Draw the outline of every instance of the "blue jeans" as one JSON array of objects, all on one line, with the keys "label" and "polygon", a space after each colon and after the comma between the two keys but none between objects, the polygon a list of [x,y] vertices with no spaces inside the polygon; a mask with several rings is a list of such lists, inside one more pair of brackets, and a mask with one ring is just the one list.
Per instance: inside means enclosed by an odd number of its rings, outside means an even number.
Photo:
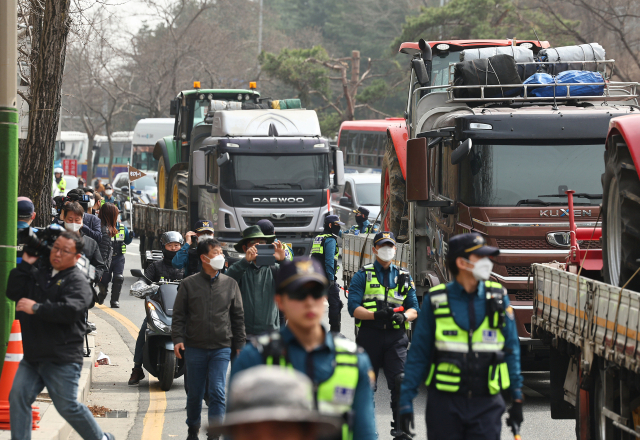
[{"label": "blue jeans", "polygon": [[31,439],[32,425],[32,410],[31,406],[40,392],[46,386],[53,403],[58,412],[84,440],[100,440],[103,436],[103,432],[87,407],[77,400],[78,384],[83,364],[77,363],[56,364],[39,362],[35,363],[30,363],[23,359],[19,365],[9,397],[11,434],[12,440],[26,440]]},{"label": "blue jeans", "polygon": [[187,400],[187,423],[189,427],[201,426],[201,413],[206,381],[208,377],[208,420],[209,424],[223,420],[225,412],[225,390],[227,369],[230,361],[231,348],[215,349],[202,349],[186,346],[184,355],[187,372],[188,389]]}]

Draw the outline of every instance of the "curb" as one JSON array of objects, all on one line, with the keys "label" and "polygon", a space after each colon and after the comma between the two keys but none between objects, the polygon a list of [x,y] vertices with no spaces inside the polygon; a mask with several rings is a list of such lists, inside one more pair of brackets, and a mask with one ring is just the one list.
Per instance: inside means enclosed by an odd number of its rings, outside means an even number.
[{"label": "curb", "polygon": [[[32,440],[67,440],[73,430],[69,424],[56,410],[53,404],[49,404],[38,424],[39,428],[32,432]],[[87,401],[91,388],[93,369],[97,354],[95,351],[95,340],[93,335],[89,335],[88,339],[91,352],[91,356],[84,359],[81,374],[78,385],[78,400],[83,403]],[[11,432],[3,429],[0,433],[0,440],[11,440]],[[38,402],[33,402],[36,407]]]}]

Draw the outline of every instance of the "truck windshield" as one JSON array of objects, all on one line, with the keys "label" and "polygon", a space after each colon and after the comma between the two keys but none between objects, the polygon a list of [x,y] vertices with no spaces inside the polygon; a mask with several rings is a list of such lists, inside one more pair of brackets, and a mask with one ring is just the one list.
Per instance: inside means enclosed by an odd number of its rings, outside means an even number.
[{"label": "truck windshield", "polygon": [[[545,203],[566,205],[567,199],[563,197],[538,197],[542,195],[564,194],[564,190],[571,189],[579,193],[602,194],[601,175],[604,171],[603,144],[585,145],[534,145],[480,145],[476,144],[461,165],[460,172],[460,197],[462,202],[469,206],[516,206],[520,201],[523,207],[533,205],[521,201],[537,199]],[[574,198],[574,205],[600,205],[601,199],[594,199]]]},{"label": "truck windshield", "polygon": [[359,183],[361,184],[356,184],[356,188],[358,200],[360,204],[368,206],[380,206],[380,183]]},{"label": "truck windshield", "polygon": [[[442,52],[433,55],[432,59],[431,86],[443,85],[444,86],[449,84],[449,67],[450,63],[456,63],[460,62],[460,50],[455,52]],[[438,91],[442,90],[436,89]]]},{"label": "truck windshield", "polygon": [[314,189],[325,189],[329,187],[328,154],[300,155],[249,155],[233,154],[230,162],[221,167],[221,186],[226,189],[301,189],[305,190]]}]

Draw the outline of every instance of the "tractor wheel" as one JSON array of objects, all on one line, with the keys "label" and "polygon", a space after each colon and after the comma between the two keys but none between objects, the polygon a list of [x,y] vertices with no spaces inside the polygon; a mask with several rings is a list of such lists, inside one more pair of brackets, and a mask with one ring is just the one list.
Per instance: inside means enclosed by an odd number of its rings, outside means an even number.
[{"label": "tractor wheel", "polygon": [[165,164],[164,157],[160,157],[158,165],[157,183],[158,189],[158,204],[159,208],[167,208],[166,200],[167,192],[167,188],[169,172],[168,164]]},{"label": "tractor wheel", "polygon": [[392,140],[388,139],[386,150],[382,165],[381,206],[389,199],[387,209],[388,213],[383,219],[383,228],[394,233],[398,241],[405,241],[408,230],[408,221],[402,217],[408,212],[408,206],[405,202],[406,192],[406,183],[401,170]]},{"label": "tractor wheel", "polygon": [[[605,282],[618,286],[624,286],[640,265],[637,261],[640,257],[640,180],[627,146],[621,136],[614,136],[610,142],[605,153],[605,172],[602,177],[603,189],[602,219],[603,239],[603,275]],[[631,290],[640,292],[640,274],[637,274],[626,287]]]},{"label": "tractor wheel", "polygon": [[188,172],[177,172],[172,175],[170,184],[168,188],[170,191],[167,198],[167,209],[180,210],[187,210],[188,204]]}]

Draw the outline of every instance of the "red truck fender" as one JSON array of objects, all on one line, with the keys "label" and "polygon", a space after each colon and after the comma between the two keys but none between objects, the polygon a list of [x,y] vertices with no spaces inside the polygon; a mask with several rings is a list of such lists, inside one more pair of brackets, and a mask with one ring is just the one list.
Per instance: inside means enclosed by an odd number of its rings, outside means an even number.
[{"label": "red truck fender", "polygon": [[[608,132],[607,139],[614,135],[621,135],[626,143],[633,160],[636,170],[640,170],[640,115],[628,115],[624,116],[621,116],[611,119]],[[605,148],[608,148],[608,141]]]},{"label": "red truck fender", "polygon": [[391,140],[396,153],[403,177],[406,181],[406,150],[408,135],[405,123],[403,122],[400,124],[396,124],[390,125],[387,129],[388,138]]}]

